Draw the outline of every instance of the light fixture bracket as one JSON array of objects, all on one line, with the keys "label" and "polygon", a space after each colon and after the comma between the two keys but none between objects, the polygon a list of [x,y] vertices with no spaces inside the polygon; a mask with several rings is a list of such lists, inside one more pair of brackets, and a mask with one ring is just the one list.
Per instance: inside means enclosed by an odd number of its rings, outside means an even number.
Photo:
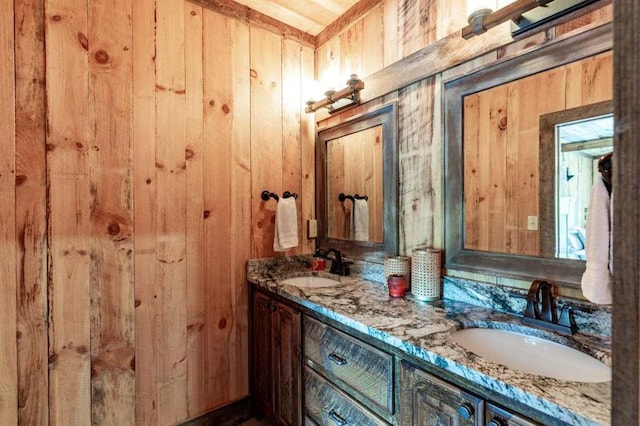
[{"label": "light fixture bracket", "polygon": [[468,39],[476,35],[484,33],[489,29],[508,21],[512,21],[511,32],[514,37],[599,1],[602,0],[517,0],[497,10],[487,14],[482,10],[472,13],[469,17],[469,25],[462,28],[461,33],[463,38]]},{"label": "light fixture bracket", "polygon": [[531,30],[544,24],[598,1],[599,0],[537,0],[538,7],[534,8],[511,21],[511,33],[514,37]]},{"label": "light fixture bracket", "polygon": [[325,92],[325,98],[318,101],[308,101],[305,111],[308,113],[312,113],[321,108],[327,108],[328,112],[332,114],[349,107],[357,105],[360,103],[360,92],[364,87],[364,82],[358,78],[356,74],[351,74],[351,76],[347,82],[347,87],[336,92],[332,90]]}]

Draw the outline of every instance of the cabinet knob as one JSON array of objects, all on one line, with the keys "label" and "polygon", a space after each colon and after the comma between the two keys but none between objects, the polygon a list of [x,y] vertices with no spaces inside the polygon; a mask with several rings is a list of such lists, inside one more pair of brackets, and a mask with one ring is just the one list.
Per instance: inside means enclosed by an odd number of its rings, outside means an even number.
[{"label": "cabinet knob", "polygon": [[275,304],[271,304],[270,306],[270,310],[273,312],[277,311],[278,309],[276,305]]},{"label": "cabinet knob", "polygon": [[336,412],[332,409],[329,413],[329,417],[336,423],[340,426],[344,426],[348,424],[347,420],[341,416]]},{"label": "cabinet knob", "polygon": [[334,353],[330,353],[328,357],[331,361],[338,365],[343,365],[347,364],[347,360],[346,359],[339,356]]},{"label": "cabinet knob", "polygon": [[461,418],[466,419],[470,419],[474,414],[474,407],[467,403],[464,403],[458,407],[457,411]]},{"label": "cabinet knob", "polygon": [[497,418],[493,418],[488,422],[487,426],[507,426],[507,423]]}]

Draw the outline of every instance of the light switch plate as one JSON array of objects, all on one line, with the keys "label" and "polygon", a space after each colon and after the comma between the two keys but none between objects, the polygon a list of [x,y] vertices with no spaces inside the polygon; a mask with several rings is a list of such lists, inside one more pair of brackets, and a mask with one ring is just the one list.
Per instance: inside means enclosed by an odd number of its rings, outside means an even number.
[{"label": "light switch plate", "polygon": [[527,227],[527,229],[531,231],[535,231],[538,230],[538,216],[528,216]]},{"label": "light switch plate", "polygon": [[308,239],[317,238],[317,232],[318,234],[317,225],[317,220],[315,219],[309,219],[308,222],[308,231],[307,236],[308,234]]}]

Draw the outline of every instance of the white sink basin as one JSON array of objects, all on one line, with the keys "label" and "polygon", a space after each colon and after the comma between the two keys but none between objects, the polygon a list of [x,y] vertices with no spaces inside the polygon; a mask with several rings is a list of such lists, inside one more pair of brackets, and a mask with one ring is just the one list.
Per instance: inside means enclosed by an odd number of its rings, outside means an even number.
[{"label": "white sink basin", "polygon": [[341,282],[333,279],[323,277],[313,276],[305,276],[301,277],[294,277],[283,280],[282,283],[293,286],[301,288],[317,288],[330,287],[335,286],[341,284]]},{"label": "white sink basin", "polygon": [[500,329],[475,328],[457,330],[452,335],[453,340],[461,346],[484,358],[518,371],[567,381],[588,382],[592,383],[607,382],[611,380],[611,368],[602,362],[590,356],[572,348],[547,340],[536,337]]}]

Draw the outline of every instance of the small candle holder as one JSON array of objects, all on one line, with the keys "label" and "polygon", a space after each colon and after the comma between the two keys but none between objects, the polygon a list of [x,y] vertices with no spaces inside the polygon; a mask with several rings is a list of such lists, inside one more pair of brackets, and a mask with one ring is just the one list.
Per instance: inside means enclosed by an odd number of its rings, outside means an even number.
[{"label": "small candle holder", "polygon": [[400,298],[404,297],[408,287],[406,277],[403,275],[393,274],[388,277],[387,282],[388,289],[390,297]]}]

